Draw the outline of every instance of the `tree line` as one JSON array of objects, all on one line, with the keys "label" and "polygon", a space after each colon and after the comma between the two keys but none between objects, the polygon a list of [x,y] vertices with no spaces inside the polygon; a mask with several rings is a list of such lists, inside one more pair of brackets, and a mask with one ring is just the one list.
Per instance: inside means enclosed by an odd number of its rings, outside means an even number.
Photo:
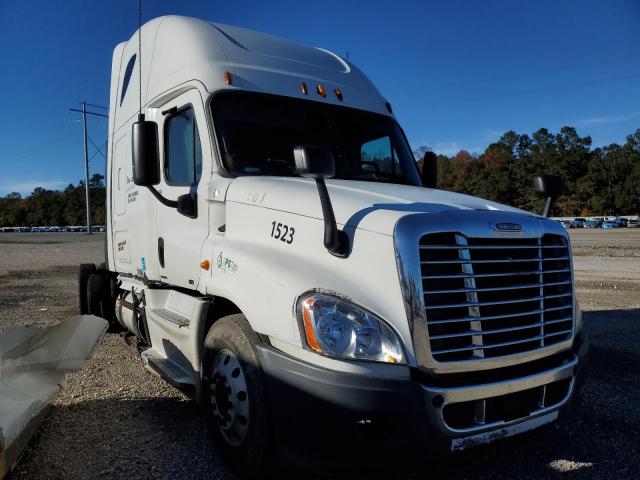
[{"label": "tree line", "polygon": [[[508,131],[496,142],[489,145],[482,154],[472,154],[463,150],[452,156],[438,155],[438,188],[477,196],[531,211],[540,211],[543,200],[536,195],[532,186],[532,176],[542,173],[560,174],[565,178],[566,192],[557,203],[553,213],[559,216],[572,216],[640,214],[640,128],[627,137],[623,145],[613,144],[603,147],[592,148],[592,139],[588,136],[581,137],[573,127],[564,126],[556,135],[543,128],[530,135]],[[38,187],[25,198],[14,192],[0,199],[0,226],[33,226],[84,225],[86,221],[84,181],[77,185],[69,184],[62,192]],[[95,173],[89,181],[93,224],[106,224],[104,176]],[[424,146],[414,151],[420,169],[423,156],[428,147]]]},{"label": "tree line", "polygon": [[[543,200],[536,195],[532,186],[532,176],[542,173],[563,175],[566,185],[565,195],[559,199],[552,214],[560,216],[619,215],[636,215],[640,213],[640,128],[627,137],[624,145],[612,144],[604,147],[592,148],[591,136],[580,136],[573,127],[564,126],[556,135],[543,128],[530,135],[508,131],[496,142],[488,146],[482,154],[475,155],[463,150],[452,156],[438,155],[438,188],[474,195],[531,211],[540,211]],[[428,147],[420,147],[414,153],[421,169],[422,158]]]},{"label": "tree line", "polygon": [[[63,190],[50,190],[40,187],[35,188],[31,194],[24,199],[20,193],[14,192],[0,199],[0,226],[6,227],[17,226],[74,226],[86,224],[85,188],[85,183],[81,181],[76,185],[70,184]],[[90,199],[93,224],[98,225],[106,224],[105,192],[104,177],[99,174],[94,174],[89,181]]]}]

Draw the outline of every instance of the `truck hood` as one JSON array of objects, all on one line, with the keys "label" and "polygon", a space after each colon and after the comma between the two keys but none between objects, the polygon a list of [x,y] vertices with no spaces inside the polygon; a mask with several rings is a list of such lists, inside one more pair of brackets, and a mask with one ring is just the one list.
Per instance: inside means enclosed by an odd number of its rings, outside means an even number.
[{"label": "truck hood", "polygon": [[[336,180],[326,180],[327,186],[334,210],[337,223],[342,227],[346,225],[352,227],[392,236],[397,221],[402,217],[414,213],[440,213],[449,211],[476,210],[503,212],[514,212],[529,216],[537,215],[518,209],[476,197],[442,190],[410,186],[358,181]],[[237,178],[230,183],[225,200],[319,219],[323,218],[319,195],[314,181],[310,179],[291,177],[246,176]]]}]

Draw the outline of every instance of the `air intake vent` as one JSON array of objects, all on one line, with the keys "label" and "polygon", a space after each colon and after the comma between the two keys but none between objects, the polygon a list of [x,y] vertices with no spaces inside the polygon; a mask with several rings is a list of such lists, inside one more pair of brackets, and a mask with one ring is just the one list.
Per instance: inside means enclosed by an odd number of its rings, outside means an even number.
[{"label": "air intake vent", "polygon": [[533,239],[514,238],[506,239],[468,238],[458,232],[423,235],[419,243],[422,279],[424,292],[428,335],[433,358],[440,362],[453,362],[505,356],[540,349],[571,338],[573,331],[573,293],[570,254],[567,240],[563,236],[549,234]]}]

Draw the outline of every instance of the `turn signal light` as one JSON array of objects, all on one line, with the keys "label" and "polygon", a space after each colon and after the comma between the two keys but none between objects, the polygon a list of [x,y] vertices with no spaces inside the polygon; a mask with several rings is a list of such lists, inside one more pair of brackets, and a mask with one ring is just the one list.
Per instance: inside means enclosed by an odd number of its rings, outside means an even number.
[{"label": "turn signal light", "polygon": [[305,82],[301,82],[300,85],[301,90],[304,95],[307,95],[308,91],[307,86]]},{"label": "turn signal light", "polygon": [[313,314],[312,310],[313,306],[313,298],[308,298],[303,302],[302,309],[302,313],[306,336],[307,341],[310,347],[314,350],[320,352],[321,348],[315,335],[315,330],[313,326]]},{"label": "turn signal light", "polygon": [[326,91],[324,86],[320,84],[316,86],[316,92],[323,97],[326,97]]},{"label": "turn signal light", "polygon": [[335,90],[335,94],[338,100],[342,101],[343,100],[343,96],[341,90],[337,88]]},{"label": "turn signal light", "polygon": [[209,260],[203,260],[200,264],[201,269],[206,270],[208,271],[210,267],[210,263]]},{"label": "turn signal light", "polygon": [[232,75],[229,71],[225,71],[224,74],[224,78],[227,85],[232,85]]}]

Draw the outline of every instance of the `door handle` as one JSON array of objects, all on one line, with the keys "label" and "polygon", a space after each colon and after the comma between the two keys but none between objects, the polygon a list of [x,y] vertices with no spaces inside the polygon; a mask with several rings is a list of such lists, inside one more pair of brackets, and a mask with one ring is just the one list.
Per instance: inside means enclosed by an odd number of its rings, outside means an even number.
[{"label": "door handle", "polygon": [[162,237],[158,237],[158,257],[161,268],[164,268],[165,264],[164,253],[164,241]]}]

